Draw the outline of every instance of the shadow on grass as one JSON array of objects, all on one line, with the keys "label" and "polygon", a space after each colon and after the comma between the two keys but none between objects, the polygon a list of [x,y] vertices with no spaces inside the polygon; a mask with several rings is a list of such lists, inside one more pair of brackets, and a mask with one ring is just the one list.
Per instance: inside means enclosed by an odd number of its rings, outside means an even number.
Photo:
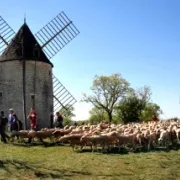
[{"label": "shadow on grass", "polygon": [[[30,173],[36,177],[37,178],[44,179],[42,178],[55,179],[64,179],[62,178],[69,179],[73,179],[74,177],[83,176],[84,179],[88,178],[85,176],[101,177],[105,177],[103,178],[110,177],[116,177],[120,175],[116,174],[93,174],[89,172],[75,170],[50,168],[41,167],[33,164],[28,164],[27,162],[23,162],[18,160],[9,161],[11,160],[0,160],[0,169],[4,169],[7,173],[14,176],[15,179],[16,177],[16,172],[18,172],[18,173],[17,177],[21,177],[18,175],[21,175],[21,170],[23,170],[22,173],[23,177],[24,175],[24,171],[26,171],[26,173]],[[124,175],[128,176],[132,176],[134,174],[130,173]],[[121,174],[122,176],[122,173]]]},{"label": "shadow on grass", "polygon": [[[82,175],[87,176],[92,175],[91,173],[80,171],[73,170],[59,169],[51,168],[51,169],[43,167],[35,166],[37,165],[28,164],[28,163],[17,160],[9,161],[11,160],[1,161],[0,159],[0,168],[4,169],[6,171],[11,174],[15,174],[13,173],[16,172],[20,170],[27,170],[32,173],[38,178],[56,178],[60,179],[64,177],[69,177]],[[11,169],[8,168],[11,167]]]}]

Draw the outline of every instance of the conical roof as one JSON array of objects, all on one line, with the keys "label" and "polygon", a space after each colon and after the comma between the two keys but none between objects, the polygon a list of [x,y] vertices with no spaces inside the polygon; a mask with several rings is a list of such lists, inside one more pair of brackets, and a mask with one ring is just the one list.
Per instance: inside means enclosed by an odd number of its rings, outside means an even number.
[{"label": "conical roof", "polygon": [[26,23],[24,23],[21,27],[18,32],[13,39],[6,49],[0,57],[0,61],[4,61],[19,60],[34,60],[43,62],[51,64],[53,67],[53,65],[49,60],[43,51]]}]

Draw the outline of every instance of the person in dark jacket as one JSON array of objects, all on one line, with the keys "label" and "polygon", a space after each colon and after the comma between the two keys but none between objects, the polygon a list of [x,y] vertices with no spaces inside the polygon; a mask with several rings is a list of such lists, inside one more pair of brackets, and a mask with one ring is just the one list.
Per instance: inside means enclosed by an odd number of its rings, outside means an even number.
[{"label": "person in dark jacket", "polygon": [[54,126],[57,128],[63,128],[63,121],[64,119],[62,115],[58,112],[56,112],[55,121]]},{"label": "person in dark jacket", "polygon": [[75,127],[79,125],[78,124],[75,120],[74,125]]},{"label": "person in dark jacket", "polygon": [[12,131],[18,131],[22,130],[22,126],[23,124],[22,123],[18,118],[16,114],[13,114],[14,122],[12,127]]},{"label": "person in dark jacket", "polygon": [[[19,120],[16,114],[13,114],[14,121],[12,125],[12,129],[11,127],[12,133],[14,132],[12,131],[19,131],[23,129],[23,125],[21,121]],[[16,135],[17,139],[19,139],[19,137],[20,136]],[[11,136],[12,137],[13,137],[13,133]]]},{"label": "person in dark jacket", "polygon": [[6,138],[8,138],[9,140],[9,136],[5,133],[6,126],[8,122],[8,120],[4,115],[4,111],[1,111],[0,118],[0,129],[1,139],[5,144],[7,142]]}]

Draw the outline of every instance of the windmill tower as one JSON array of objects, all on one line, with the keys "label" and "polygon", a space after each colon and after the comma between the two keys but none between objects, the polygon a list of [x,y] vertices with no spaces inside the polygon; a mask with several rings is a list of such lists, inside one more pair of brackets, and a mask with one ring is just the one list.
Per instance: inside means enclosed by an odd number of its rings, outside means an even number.
[{"label": "windmill tower", "polygon": [[75,104],[76,100],[53,74],[52,69],[53,65],[50,59],[55,55],[66,45],[79,34],[79,32],[70,19],[66,16],[64,12],[62,12],[34,35],[32,33],[25,21],[24,23],[16,34],[0,15],[0,110],[4,110],[7,114],[8,108],[14,108],[20,120],[22,119],[25,129],[29,128],[29,124],[26,119],[31,107],[34,107],[38,114],[38,122],[39,128],[48,127],[52,126],[51,117],[53,113],[63,108],[67,109]]}]

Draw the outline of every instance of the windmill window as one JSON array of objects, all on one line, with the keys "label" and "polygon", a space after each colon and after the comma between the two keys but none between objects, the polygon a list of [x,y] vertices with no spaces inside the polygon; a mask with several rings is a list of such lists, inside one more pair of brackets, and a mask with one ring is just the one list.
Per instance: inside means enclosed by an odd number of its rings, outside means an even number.
[{"label": "windmill window", "polygon": [[2,91],[1,93],[0,91],[0,99],[2,99],[3,95]]},{"label": "windmill window", "polygon": [[30,95],[32,100],[34,100],[35,99],[35,95],[33,94]]}]

